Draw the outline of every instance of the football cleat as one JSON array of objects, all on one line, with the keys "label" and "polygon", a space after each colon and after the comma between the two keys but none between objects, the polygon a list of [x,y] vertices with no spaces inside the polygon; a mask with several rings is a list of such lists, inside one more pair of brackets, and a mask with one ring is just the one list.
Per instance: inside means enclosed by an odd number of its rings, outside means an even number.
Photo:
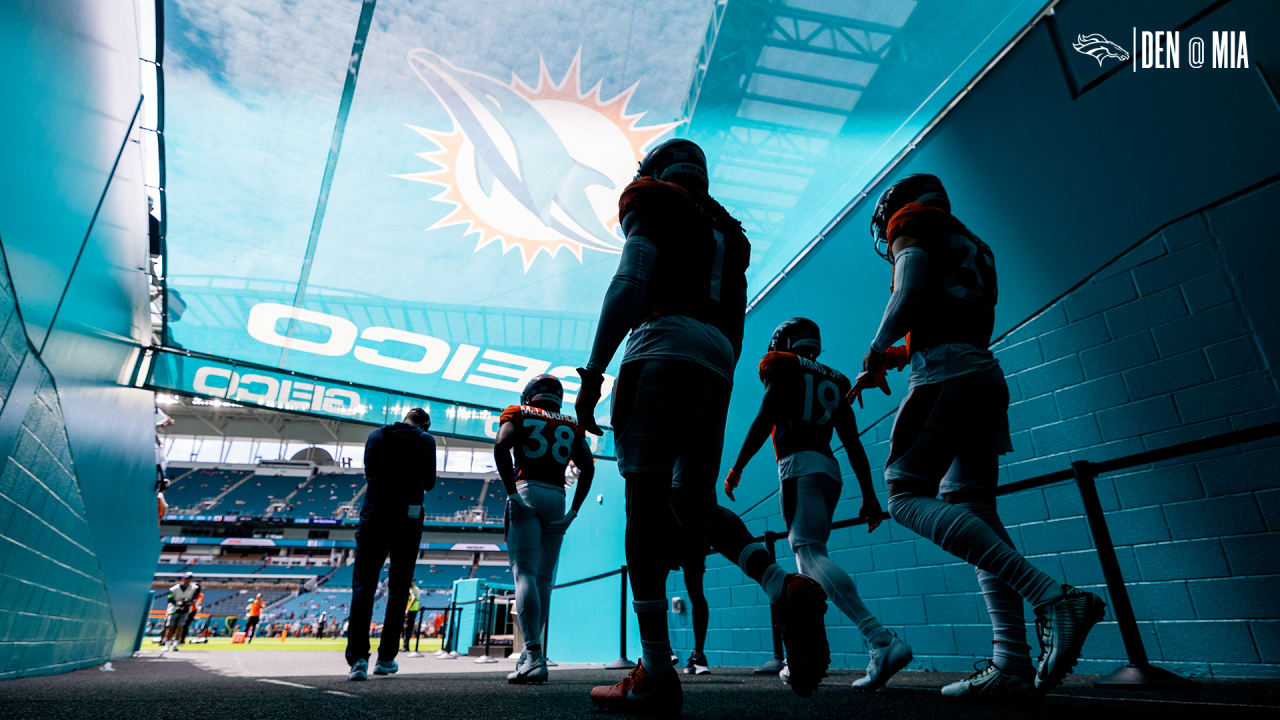
[{"label": "football cleat", "polygon": [[384,661],[380,660],[376,663],[373,674],[378,675],[390,675],[398,672],[398,664],[395,660]]},{"label": "football cleat", "polygon": [[793,573],[785,577],[783,595],[778,605],[787,662],[788,683],[797,696],[808,697],[817,688],[825,674],[830,662],[829,647],[825,630],[824,619],[827,607],[825,594],[818,582],[807,576]]},{"label": "football cleat", "polygon": [[687,664],[683,670],[684,674],[689,675],[703,675],[710,674],[709,663],[704,653],[695,653],[690,656]]},{"label": "football cleat", "polygon": [[681,713],[683,702],[682,690],[678,675],[673,667],[652,676],[644,670],[643,662],[639,662],[621,681],[611,686],[598,686],[591,689],[590,696],[594,705],[606,711],[642,714],[660,717],[676,717]]},{"label": "football cleat", "polygon": [[1042,692],[1051,692],[1074,667],[1078,661],[1085,639],[1094,625],[1103,619],[1106,605],[1100,597],[1092,593],[1081,591],[1069,585],[1063,585],[1065,597],[1053,603],[1048,603],[1036,609],[1036,626],[1041,648],[1035,680],[1035,688]]},{"label": "football cleat", "polygon": [[515,671],[507,675],[508,684],[540,684],[546,682],[548,675],[548,667],[546,659],[542,656],[524,651],[520,656]]},{"label": "football cleat", "polygon": [[1011,673],[1004,672],[990,660],[980,660],[974,664],[975,672],[967,678],[944,686],[941,690],[943,696],[950,699],[970,701],[977,700],[992,700],[1026,698],[1033,696],[1036,690],[1028,680]]},{"label": "football cleat", "polygon": [[368,660],[362,659],[352,664],[347,675],[347,680],[352,681],[362,681],[367,680],[368,672]]},{"label": "football cleat", "polygon": [[881,647],[873,647],[869,649],[870,659],[865,676],[854,681],[852,687],[859,690],[874,691],[884,686],[891,677],[910,663],[913,657],[911,648],[895,634],[891,630],[892,640],[888,645]]}]

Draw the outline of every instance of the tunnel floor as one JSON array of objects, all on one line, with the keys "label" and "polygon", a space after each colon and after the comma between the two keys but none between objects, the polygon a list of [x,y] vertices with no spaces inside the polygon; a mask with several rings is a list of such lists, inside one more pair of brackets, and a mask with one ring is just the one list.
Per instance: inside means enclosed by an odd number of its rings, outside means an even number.
[{"label": "tunnel floor", "polygon": [[[594,710],[586,695],[592,685],[615,682],[622,673],[598,668],[556,668],[546,686],[514,688],[504,682],[511,660],[494,665],[475,665],[465,658],[449,662],[430,658],[402,658],[400,675],[357,683],[345,681],[340,654],[298,652],[216,653],[196,650],[162,656],[151,652],[113,663],[112,673],[94,667],[65,674],[0,682],[0,716],[7,718],[220,718],[455,718],[459,720],[507,718],[607,718],[613,716]],[[900,672],[890,687],[870,696],[847,687],[861,673],[834,671],[812,698],[796,698],[773,677],[753,675],[748,669],[715,668],[712,675],[685,679],[685,717],[742,720],[788,718],[892,718],[934,720],[943,718],[1148,717],[1219,717],[1224,711],[1236,716],[1276,716],[1280,708],[1280,680],[1203,680],[1197,689],[1164,692],[1103,690],[1092,687],[1088,676],[1072,677],[1055,694],[1029,705],[958,704],[942,700],[937,689],[962,675],[956,673]]]}]

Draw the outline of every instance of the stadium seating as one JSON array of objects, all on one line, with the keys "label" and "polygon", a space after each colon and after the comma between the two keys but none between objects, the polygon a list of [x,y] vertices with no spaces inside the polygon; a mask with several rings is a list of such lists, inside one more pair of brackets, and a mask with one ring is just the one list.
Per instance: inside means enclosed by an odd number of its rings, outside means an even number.
[{"label": "stadium seating", "polygon": [[349,503],[367,480],[362,474],[319,474],[293,496],[284,510],[275,514],[296,518],[333,517],[341,505]]},{"label": "stadium seating", "polygon": [[[245,612],[245,607],[257,592],[261,592],[265,603],[269,606],[282,600],[293,593],[288,590],[267,590],[263,591],[247,590],[227,590],[225,591],[206,591],[205,611],[216,616],[242,616]],[[210,600],[213,592],[227,593],[216,600]]]},{"label": "stadium seating", "polygon": [[267,507],[274,501],[283,499],[292,493],[306,479],[295,475],[273,475],[255,474],[226,495],[217,504],[210,508],[213,512],[241,514],[260,517],[265,514]]},{"label": "stadium seating", "polygon": [[483,580],[487,583],[491,584],[512,585],[513,579],[510,567],[506,565],[482,565],[477,568],[474,576]]},{"label": "stadium seating", "polygon": [[203,563],[190,566],[187,570],[199,579],[202,576],[225,575],[250,575],[257,572],[262,566],[257,564]]},{"label": "stadium seating", "polygon": [[471,565],[418,564],[415,569],[415,579],[422,588],[447,589],[452,588],[454,581],[462,578],[469,577],[471,573]]},{"label": "stadium seating", "polygon": [[459,512],[476,507],[480,502],[479,496],[483,488],[484,479],[449,477],[439,477],[433,489],[427,493],[424,502],[424,511],[427,517],[452,517]]},{"label": "stadium seating", "polygon": [[187,474],[181,479],[173,482],[165,492],[165,498],[172,511],[197,509],[203,501],[216,497],[251,473],[247,471],[214,469],[201,468],[189,473],[187,468],[170,468],[168,472],[171,477],[177,477]]},{"label": "stadium seating", "polygon": [[188,563],[158,563],[156,573],[181,573],[188,567]]},{"label": "stadium seating", "polygon": [[316,618],[323,612],[329,617],[345,621],[350,611],[351,589],[330,589],[326,588],[318,591],[299,595],[288,599],[278,605],[270,607],[267,614],[271,619],[288,620],[304,620],[310,618]]},{"label": "stadium seating", "polygon": [[504,515],[506,499],[506,493],[501,483],[496,481],[491,483],[483,502],[487,517],[492,520],[501,520]]},{"label": "stadium seating", "polygon": [[317,577],[326,575],[333,568],[325,567],[295,567],[273,566],[266,566],[257,571],[257,575],[284,575],[304,577]]}]

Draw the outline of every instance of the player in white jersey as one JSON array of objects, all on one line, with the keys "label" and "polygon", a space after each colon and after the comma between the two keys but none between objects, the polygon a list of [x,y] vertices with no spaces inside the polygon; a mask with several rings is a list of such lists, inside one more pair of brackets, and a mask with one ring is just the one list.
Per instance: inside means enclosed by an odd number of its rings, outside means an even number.
[{"label": "player in white jersey", "polygon": [[179,582],[169,588],[166,612],[166,621],[162,636],[162,641],[165,645],[164,650],[176,650],[189,614],[193,611],[195,600],[201,591],[201,586],[193,580],[192,573],[188,572],[181,577]]},{"label": "player in white jersey", "polygon": [[[994,630],[994,656],[968,679],[943,687],[944,696],[959,698],[1017,696],[1052,690],[1075,665],[1089,630],[1102,618],[1105,605],[1098,596],[1063,584],[1036,568],[1016,551],[995,507],[999,455],[1011,451],[1007,414],[1009,393],[1000,365],[989,350],[998,293],[992,250],[950,213],[950,202],[938,177],[912,174],[884,191],[873,214],[872,231],[878,253],[893,264],[891,296],[851,397],[877,385],[888,393],[885,370],[910,364],[909,392],[901,404],[893,428],[885,476],[889,486],[889,511],[894,520],[975,566]],[[1022,600],[1034,607],[1042,652],[1033,667],[1026,642]],[[905,346],[893,345],[905,337]]]}]

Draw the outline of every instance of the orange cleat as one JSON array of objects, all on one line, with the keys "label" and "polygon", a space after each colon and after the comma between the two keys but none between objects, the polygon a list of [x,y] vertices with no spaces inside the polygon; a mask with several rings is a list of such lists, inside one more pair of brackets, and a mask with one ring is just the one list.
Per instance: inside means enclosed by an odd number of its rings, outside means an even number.
[{"label": "orange cleat", "polygon": [[807,698],[816,689],[825,675],[830,662],[829,647],[825,630],[824,619],[827,606],[825,593],[818,582],[809,577],[793,573],[786,577],[783,598],[778,604],[789,673],[788,683],[797,695]]},{"label": "orange cleat", "polygon": [[621,682],[611,686],[599,686],[592,688],[590,695],[592,702],[599,708],[606,711],[666,717],[676,717],[681,713],[683,701],[682,690],[678,675],[673,667],[655,675],[648,675],[640,661]]}]

